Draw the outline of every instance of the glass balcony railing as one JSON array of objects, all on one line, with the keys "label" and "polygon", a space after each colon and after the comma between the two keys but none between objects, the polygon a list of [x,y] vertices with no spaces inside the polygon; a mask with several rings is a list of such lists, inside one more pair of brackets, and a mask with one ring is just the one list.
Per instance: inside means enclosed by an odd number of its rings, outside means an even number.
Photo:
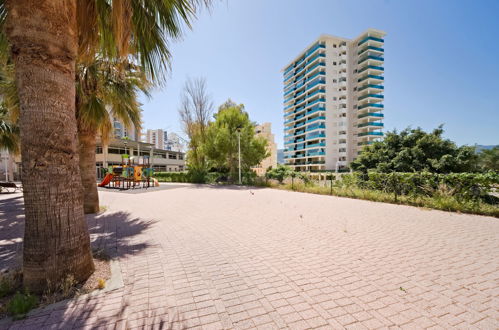
[{"label": "glass balcony railing", "polygon": [[384,42],[384,39],[379,38],[375,37],[369,36],[359,42],[358,45],[359,46],[370,40],[380,42]]},{"label": "glass balcony railing", "polygon": [[380,94],[369,94],[362,96],[358,97],[358,101],[359,101],[363,100],[367,98],[371,98],[384,99],[384,96]]},{"label": "glass balcony railing", "polygon": [[321,129],[325,129],[325,124],[317,123],[318,124],[314,124],[309,126],[305,129],[305,132],[314,131],[312,130]]},{"label": "glass balcony railing", "polygon": [[359,115],[358,116],[357,118],[360,119],[366,117],[374,117],[383,118],[384,116],[384,114],[383,113],[369,112],[371,113],[367,113]]},{"label": "glass balcony railing", "polygon": [[325,142],[321,142],[319,143],[311,144],[306,146],[306,148],[316,147],[320,147],[321,146],[325,147],[326,143],[325,145]]},{"label": "glass balcony railing", "polygon": [[370,79],[384,80],[384,77],[383,76],[373,75],[369,75],[371,74],[367,75],[357,80],[359,81],[357,82],[361,82],[367,79],[372,78]]},{"label": "glass balcony railing", "polygon": [[373,103],[369,103],[358,107],[358,110],[362,110],[362,109],[370,107],[379,108],[384,108],[384,105],[383,104]]},{"label": "glass balcony railing", "polygon": [[325,137],[325,133],[311,133],[306,136],[307,140],[319,138],[321,138]]},{"label": "glass balcony railing", "polygon": [[358,52],[358,56],[359,55],[367,50],[371,50],[376,51],[384,52],[384,49],[383,48],[371,46],[368,46],[364,48]]},{"label": "glass balcony railing", "polygon": [[307,111],[306,115],[310,115],[315,113],[317,112],[324,111],[327,109],[323,106],[318,106],[311,108]]},{"label": "glass balcony railing", "polygon": [[372,59],[370,60],[384,61],[384,58],[377,56],[365,56],[358,60],[358,64],[360,64],[367,60]]},{"label": "glass balcony railing", "polygon": [[374,127],[383,127],[384,125],[383,123],[375,122],[370,122],[366,123],[360,124],[357,126],[359,128],[371,126]]},{"label": "glass balcony railing", "polygon": [[369,65],[365,67],[357,72],[359,74],[369,69],[381,71],[384,71],[384,68],[379,66]]},{"label": "glass balcony railing", "polygon": [[323,152],[309,152],[308,151],[307,156],[320,156],[325,155],[325,152],[321,151]]},{"label": "glass balcony railing", "polygon": [[313,118],[306,121],[303,123],[308,123],[306,124],[316,121],[321,120],[325,120],[325,116],[320,116]]},{"label": "glass balcony railing", "polygon": [[368,88],[378,89],[382,89],[383,91],[384,87],[385,86],[372,84],[366,84],[368,85],[364,85],[356,90],[359,92]]},{"label": "glass balcony railing", "polygon": [[383,136],[383,132],[365,132],[363,133],[359,133],[358,135],[359,137],[366,136]]}]

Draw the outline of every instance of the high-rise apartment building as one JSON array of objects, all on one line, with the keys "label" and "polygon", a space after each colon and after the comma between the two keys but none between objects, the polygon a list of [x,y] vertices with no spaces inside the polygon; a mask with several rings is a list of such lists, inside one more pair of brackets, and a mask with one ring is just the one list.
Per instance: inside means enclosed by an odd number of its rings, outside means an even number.
[{"label": "high-rise apartment building", "polygon": [[260,125],[255,125],[255,135],[261,137],[265,138],[267,141],[267,151],[269,156],[263,160],[256,166],[252,168],[258,176],[264,175],[269,167],[275,168],[277,165],[277,146],[275,142],[274,135],[271,130],[271,123],[267,122]]},{"label": "high-rise apartment building", "polygon": [[148,129],[145,134],[143,141],[144,142],[152,144],[158,149],[167,150],[167,144],[168,136],[167,131],[160,129]]},{"label": "high-rise apartment building", "polygon": [[385,32],[373,29],[369,29],[353,40],[323,34],[283,69],[284,81],[284,91],[285,159],[287,164],[300,171],[315,171],[340,169],[346,166],[357,157],[363,146],[383,137],[383,113],[384,51],[383,47]]}]

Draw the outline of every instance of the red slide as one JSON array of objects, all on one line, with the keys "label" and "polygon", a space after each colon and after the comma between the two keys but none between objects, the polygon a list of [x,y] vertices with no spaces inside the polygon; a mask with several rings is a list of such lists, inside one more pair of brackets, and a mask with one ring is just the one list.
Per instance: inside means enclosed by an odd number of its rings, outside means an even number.
[{"label": "red slide", "polygon": [[103,187],[109,184],[111,181],[113,177],[113,174],[108,173],[107,175],[106,173],[106,175],[102,181],[99,185],[99,187]]}]

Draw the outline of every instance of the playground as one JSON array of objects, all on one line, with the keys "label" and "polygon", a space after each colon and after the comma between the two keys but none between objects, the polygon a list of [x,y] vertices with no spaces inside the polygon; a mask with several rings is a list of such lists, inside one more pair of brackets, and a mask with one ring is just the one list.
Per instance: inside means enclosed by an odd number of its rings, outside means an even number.
[{"label": "playground", "polygon": [[103,169],[106,173],[103,179],[98,186],[102,188],[125,190],[144,188],[159,187],[158,181],[152,177],[154,173],[149,156],[135,156],[131,157],[127,154],[123,154],[121,158],[121,165],[112,165]]}]

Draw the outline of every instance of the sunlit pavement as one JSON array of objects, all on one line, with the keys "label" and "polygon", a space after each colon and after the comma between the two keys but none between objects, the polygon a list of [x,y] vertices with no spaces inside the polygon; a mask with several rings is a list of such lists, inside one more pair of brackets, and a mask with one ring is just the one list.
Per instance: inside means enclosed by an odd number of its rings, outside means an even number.
[{"label": "sunlit pavement", "polygon": [[[12,323],[0,323],[0,328],[108,328],[201,329],[287,328],[298,329],[377,328],[390,326],[406,328],[471,328],[494,329],[499,327],[499,219],[443,212],[365,201],[275,190],[187,185],[171,185],[168,189],[132,194],[100,190],[101,204],[108,208],[102,215],[88,217],[94,247],[105,248],[112,257],[119,259],[124,287],[86,299],[70,300],[48,309],[37,310],[25,320]],[[22,225],[22,199],[20,194],[0,195],[0,268],[10,267],[20,260],[14,254],[21,249]]]}]

